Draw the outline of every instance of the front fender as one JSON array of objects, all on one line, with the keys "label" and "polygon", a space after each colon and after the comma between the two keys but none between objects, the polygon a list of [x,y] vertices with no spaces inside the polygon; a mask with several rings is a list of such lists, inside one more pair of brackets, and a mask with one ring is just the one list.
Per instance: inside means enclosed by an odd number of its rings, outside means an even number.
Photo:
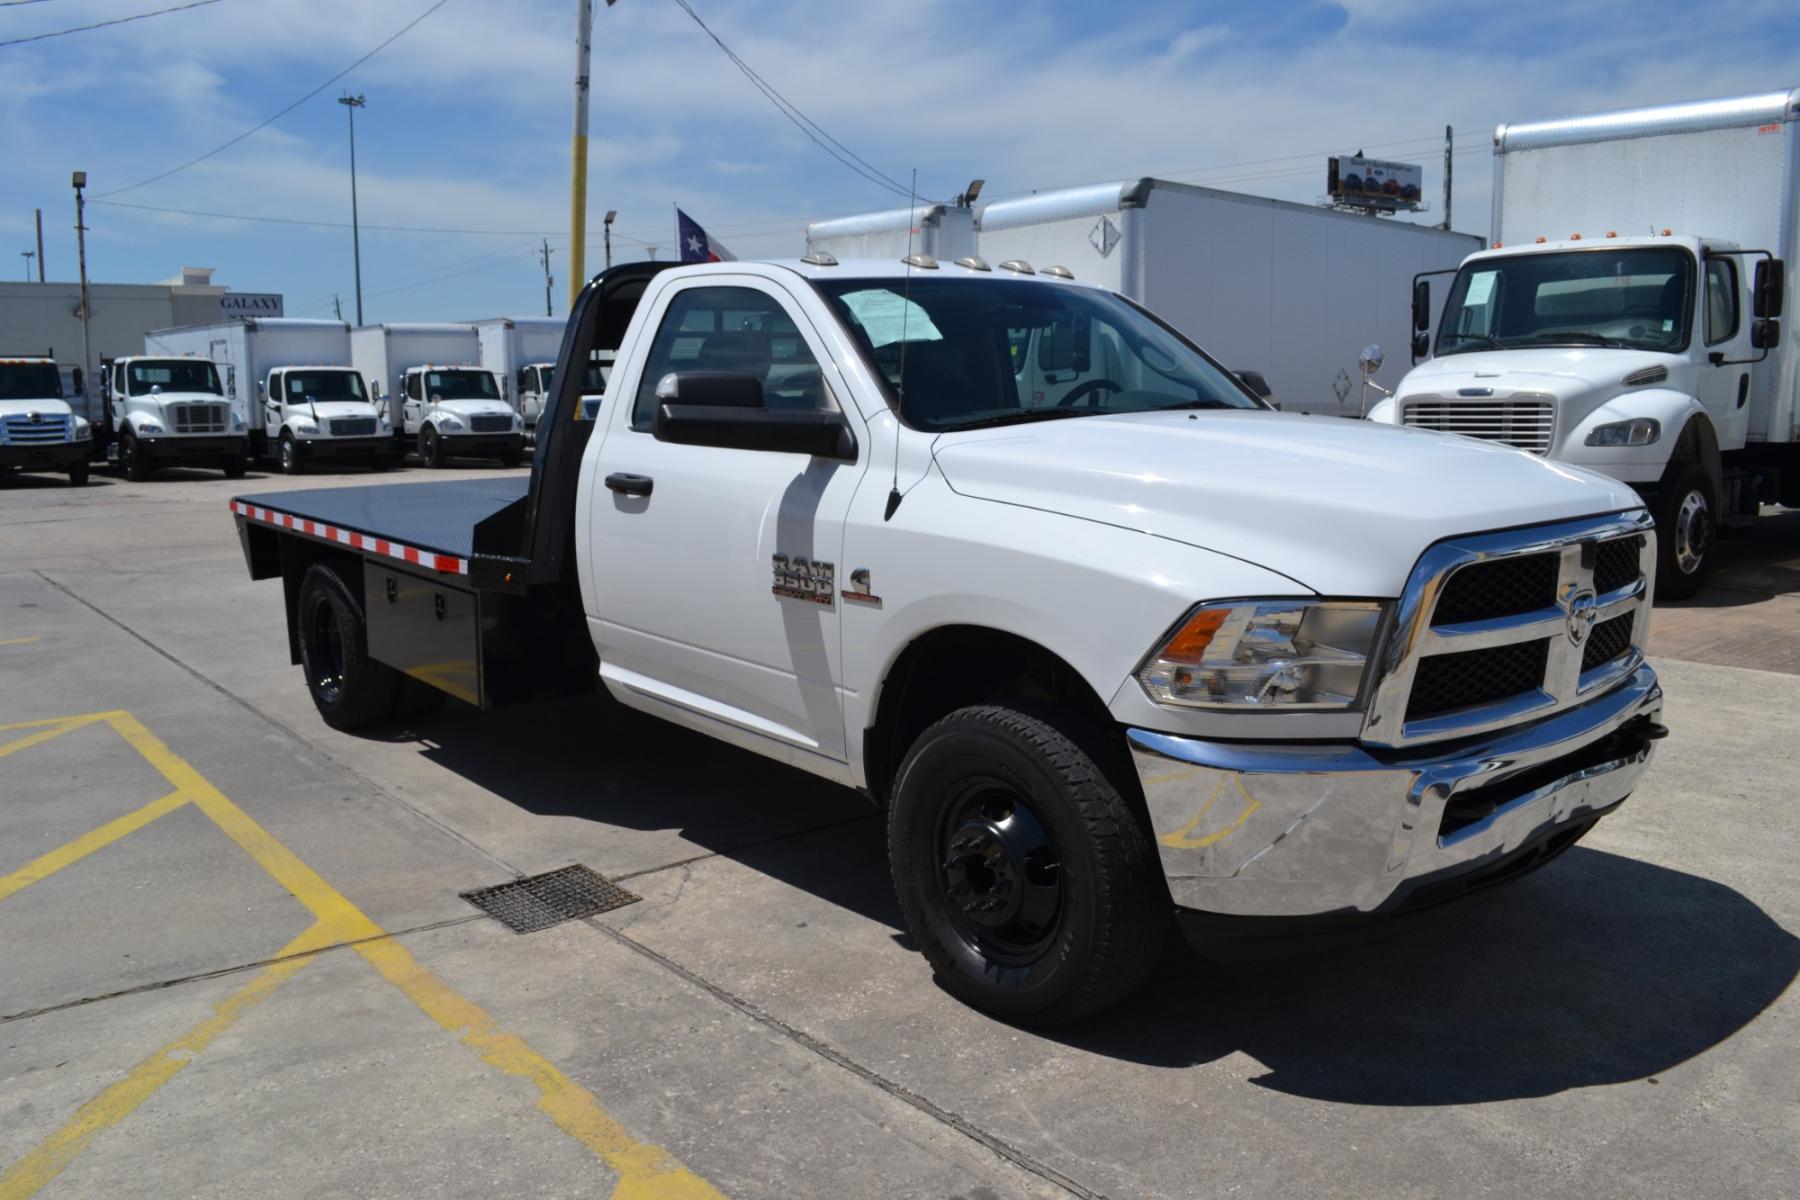
[{"label": "front fender", "polygon": [[[1551,457],[1595,470],[1627,482],[1646,483],[1659,480],[1683,431],[1694,420],[1708,421],[1706,411],[1695,397],[1674,389],[1653,388],[1625,391],[1593,409],[1585,417],[1560,433]],[[1660,434],[1656,442],[1636,447],[1588,447],[1585,439],[1599,426],[1647,416],[1660,424]]]},{"label": "front fender", "polygon": [[1398,406],[1394,397],[1389,397],[1380,401],[1368,412],[1366,419],[1373,422],[1395,425],[1399,423]]}]

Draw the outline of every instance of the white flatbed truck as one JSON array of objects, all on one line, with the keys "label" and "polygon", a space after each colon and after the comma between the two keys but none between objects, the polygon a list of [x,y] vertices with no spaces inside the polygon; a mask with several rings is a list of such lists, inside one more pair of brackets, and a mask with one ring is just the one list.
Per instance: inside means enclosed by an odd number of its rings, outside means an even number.
[{"label": "white flatbed truck", "polygon": [[[1655,545],[1649,517],[1625,484],[1469,439],[1271,412],[1222,367],[1153,316],[1092,284],[942,266],[930,260],[842,263],[818,255],[811,262],[622,265],[595,278],[572,309],[530,476],[238,496],[231,503],[251,576],[282,580],[287,644],[325,721],[352,730],[428,709],[449,694],[484,709],[605,689],[619,702],[866,793],[887,806],[893,877],[910,934],[953,994],[1013,1021],[1052,1025],[1099,1010],[1144,980],[1173,922],[1197,940],[1332,928],[1397,915],[1507,880],[1551,860],[1626,799],[1660,738],[1661,690],[1643,655]],[[1082,331],[1088,376],[1055,407],[1032,404],[1010,347],[1049,328]],[[579,420],[581,369],[599,351],[617,352],[606,402]]]}]

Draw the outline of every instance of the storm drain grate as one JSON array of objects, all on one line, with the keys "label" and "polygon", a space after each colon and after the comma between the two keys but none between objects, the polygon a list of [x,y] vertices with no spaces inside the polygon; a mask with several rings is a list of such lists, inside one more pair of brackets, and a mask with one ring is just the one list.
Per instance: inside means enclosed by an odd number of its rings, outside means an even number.
[{"label": "storm drain grate", "polygon": [[460,894],[464,898],[517,933],[535,932],[568,921],[616,909],[637,902],[641,898],[580,864]]}]

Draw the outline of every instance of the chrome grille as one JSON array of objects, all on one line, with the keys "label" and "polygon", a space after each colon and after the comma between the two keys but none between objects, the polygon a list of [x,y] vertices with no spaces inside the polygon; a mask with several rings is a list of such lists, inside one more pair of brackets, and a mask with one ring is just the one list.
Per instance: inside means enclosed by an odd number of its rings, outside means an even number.
[{"label": "chrome grille", "polygon": [[171,406],[171,426],[174,433],[181,434],[223,433],[227,431],[228,409],[225,404],[179,404]]},{"label": "chrome grille", "polygon": [[1450,540],[1433,546],[1419,559],[1402,598],[1393,636],[1383,656],[1363,735],[1371,743],[1396,746],[1474,735],[1521,724],[1579,704],[1614,686],[1639,665],[1648,630],[1655,547],[1650,515],[1638,512]]},{"label": "chrome grille", "polygon": [[377,433],[377,420],[373,417],[358,417],[356,418],[334,418],[329,423],[330,435],[335,436],[371,436]]},{"label": "chrome grille", "polygon": [[475,415],[470,418],[470,427],[472,432],[483,433],[508,432],[512,431],[512,417],[505,415]]},{"label": "chrome grille", "polygon": [[28,445],[65,442],[69,440],[69,417],[65,414],[34,414],[27,413],[9,415],[3,418],[8,443],[15,445]]},{"label": "chrome grille", "polygon": [[1537,396],[1474,400],[1444,400],[1436,396],[1406,397],[1402,404],[1402,421],[1405,425],[1499,442],[1538,454],[1546,454],[1551,446],[1554,425],[1554,404],[1550,398]]}]

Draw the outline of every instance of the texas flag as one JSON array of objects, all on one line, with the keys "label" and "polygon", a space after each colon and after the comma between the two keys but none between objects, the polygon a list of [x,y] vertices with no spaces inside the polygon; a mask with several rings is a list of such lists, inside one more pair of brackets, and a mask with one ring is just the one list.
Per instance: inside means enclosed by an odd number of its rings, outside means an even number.
[{"label": "texas flag", "polygon": [[734,261],[736,256],[717,240],[709,237],[705,230],[677,207],[676,212],[680,258],[682,263]]}]

